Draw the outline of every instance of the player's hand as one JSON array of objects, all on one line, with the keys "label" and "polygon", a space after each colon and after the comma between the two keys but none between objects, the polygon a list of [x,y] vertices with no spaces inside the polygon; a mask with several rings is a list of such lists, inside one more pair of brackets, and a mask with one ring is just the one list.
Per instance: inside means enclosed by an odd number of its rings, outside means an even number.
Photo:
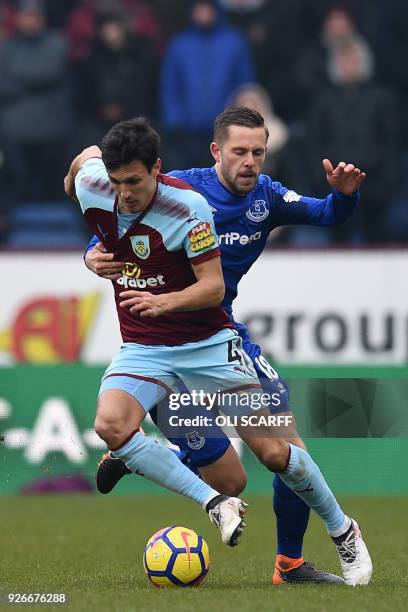
[{"label": "player's hand", "polygon": [[352,164],[343,162],[340,162],[335,169],[332,164],[328,159],[323,159],[323,165],[327,179],[332,188],[346,195],[350,195],[358,191],[366,178],[366,174]]},{"label": "player's hand", "polygon": [[123,262],[114,261],[114,254],[107,252],[104,246],[99,242],[90,250],[85,254],[85,264],[92,272],[103,278],[111,280],[116,280],[120,278],[122,269],[124,265]]},{"label": "player's hand", "polygon": [[169,294],[164,294],[158,295],[142,291],[128,290],[122,292],[119,294],[122,299],[119,305],[124,308],[128,308],[132,314],[138,314],[142,317],[147,317],[154,318],[162,315],[169,311]]}]

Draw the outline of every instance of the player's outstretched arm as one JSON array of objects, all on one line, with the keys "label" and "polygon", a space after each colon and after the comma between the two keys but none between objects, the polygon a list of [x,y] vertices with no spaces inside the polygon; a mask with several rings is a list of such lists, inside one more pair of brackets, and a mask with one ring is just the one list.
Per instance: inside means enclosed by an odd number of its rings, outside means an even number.
[{"label": "player's outstretched arm", "polygon": [[75,157],[70,166],[68,173],[64,179],[64,188],[65,192],[72,200],[77,201],[75,189],[75,178],[79,170],[84,163],[89,159],[96,157],[101,157],[101,151],[98,146],[92,145],[82,151],[79,155]]},{"label": "player's outstretched arm", "polygon": [[121,301],[119,306],[129,309],[132,314],[138,314],[142,317],[157,317],[169,312],[197,310],[217,306],[221,303],[225,292],[225,287],[222,273],[220,257],[218,256],[211,260],[192,266],[197,282],[181,291],[159,294],[153,294],[142,291],[129,290],[120,293]]},{"label": "player's outstretched arm", "polygon": [[329,159],[323,159],[323,167],[326,173],[327,180],[332,188],[346,195],[351,195],[359,190],[362,184],[366,178],[366,174],[352,164],[350,163],[340,162],[335,169]]}]

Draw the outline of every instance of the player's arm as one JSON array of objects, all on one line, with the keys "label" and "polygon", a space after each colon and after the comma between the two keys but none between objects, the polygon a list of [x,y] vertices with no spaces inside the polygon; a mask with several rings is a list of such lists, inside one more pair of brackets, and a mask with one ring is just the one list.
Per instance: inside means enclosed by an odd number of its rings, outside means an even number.
[{"label": "player's arm", "polygon": [[120,294],[121,299],[120,306],[129,309],[132,314],[138,313],[142,317],[156,317],[172,312],[198,310],[219,305],[223,300],[225,289],[220,257],[218,255],[206,261],[192,266],[197,282],[181,291],[161,294],[153,294],[142,291],[125,291]]},{"label": "player's arm", "polygon": [[101,156],[101,151],[98,146],[93,145],[83,150],[80,154],[75,157],[70,166],[68,173],[64,179],[64,188],[65,192],[72,200],[77,201],[77,197],[75,187],[75,179],[77,174],[79,170],[85,162],[89,159],[97,157],[100,158]]},{"label": "player's arm", "polygon": [[273,191],[279,195],[274,217],[274,226],[295,224],[328,226],[337,225],[345,222],[352,214],[359,200],[359,190],[367,175],[352,164],[341,162],[334,168],[331,162],[325,158],[323,165],[327,180],[332,189],[332,193],[325,198],[320,199],[301,196],[277,183],[274,183]]}]

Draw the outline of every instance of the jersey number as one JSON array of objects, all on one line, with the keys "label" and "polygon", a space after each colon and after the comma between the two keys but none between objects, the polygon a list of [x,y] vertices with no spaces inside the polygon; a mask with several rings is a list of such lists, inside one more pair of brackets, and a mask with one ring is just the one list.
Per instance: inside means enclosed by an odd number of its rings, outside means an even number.
[{"label": "jersey number", "polygon": [[264,373],[266,377],[272,380],[277,380],[279,377],[278,373],[274,369],[268,361],[261,355],[260,355],[254,359],[259,369]]},{"label": "jersey number", "polygon": [[228,343],[228,362],[232,362],[235,361],[239,362],[240,365],[245,365],[245,360],[239,348],[236,347],[233,340],[229,340]]}]

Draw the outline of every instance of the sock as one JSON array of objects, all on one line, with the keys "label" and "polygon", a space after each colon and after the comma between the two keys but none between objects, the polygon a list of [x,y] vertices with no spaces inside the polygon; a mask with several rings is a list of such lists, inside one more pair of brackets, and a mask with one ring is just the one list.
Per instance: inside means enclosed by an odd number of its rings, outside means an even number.
[{"label": "sock", "polygon": [[310,514],[310,507],[295,493],[284,483],[278,475],[275,475],[273,482],[274,493],[273,498],[273,507],[276,517],[277,539],[277,554],[294,559],[298,559],[302,557],[303,538],[308,525]]},{"label": "sock", "polygon": [[345,521],[343,525],[339,528],[334,530],[335,529],[330,529],[330,534],[336,544],[339,544],[338,540],[343,540],[345,535],[352,529],[352,522],[350,518],[346,515],[345,516]]},{"label": "sock", "polygon": [[306,451],[289,443],[290,451],[290,456],[287,469],[283,472],[279,473],[280,479],[290,488],[325,521],[329,533],[336,532],[344,526],[347,522],[347,518],[341,509],[338,503],[326,482],[318,467]]},{"label": "sock", "polygon": [[228,499],[228,496],[219,494],[215,497],[209,501],[210,502],[206,505],[205,509],[207,513],[211,510],[218,504]]},{"label": "sock", "polygon": [[113,455],[120,458],[132,472],[138,473],[170,490],[193,499],[205,509],[209,501],[220,494],[199,478],[185,466],[171,450],[137,431],[123,446],[113,451]]}]

